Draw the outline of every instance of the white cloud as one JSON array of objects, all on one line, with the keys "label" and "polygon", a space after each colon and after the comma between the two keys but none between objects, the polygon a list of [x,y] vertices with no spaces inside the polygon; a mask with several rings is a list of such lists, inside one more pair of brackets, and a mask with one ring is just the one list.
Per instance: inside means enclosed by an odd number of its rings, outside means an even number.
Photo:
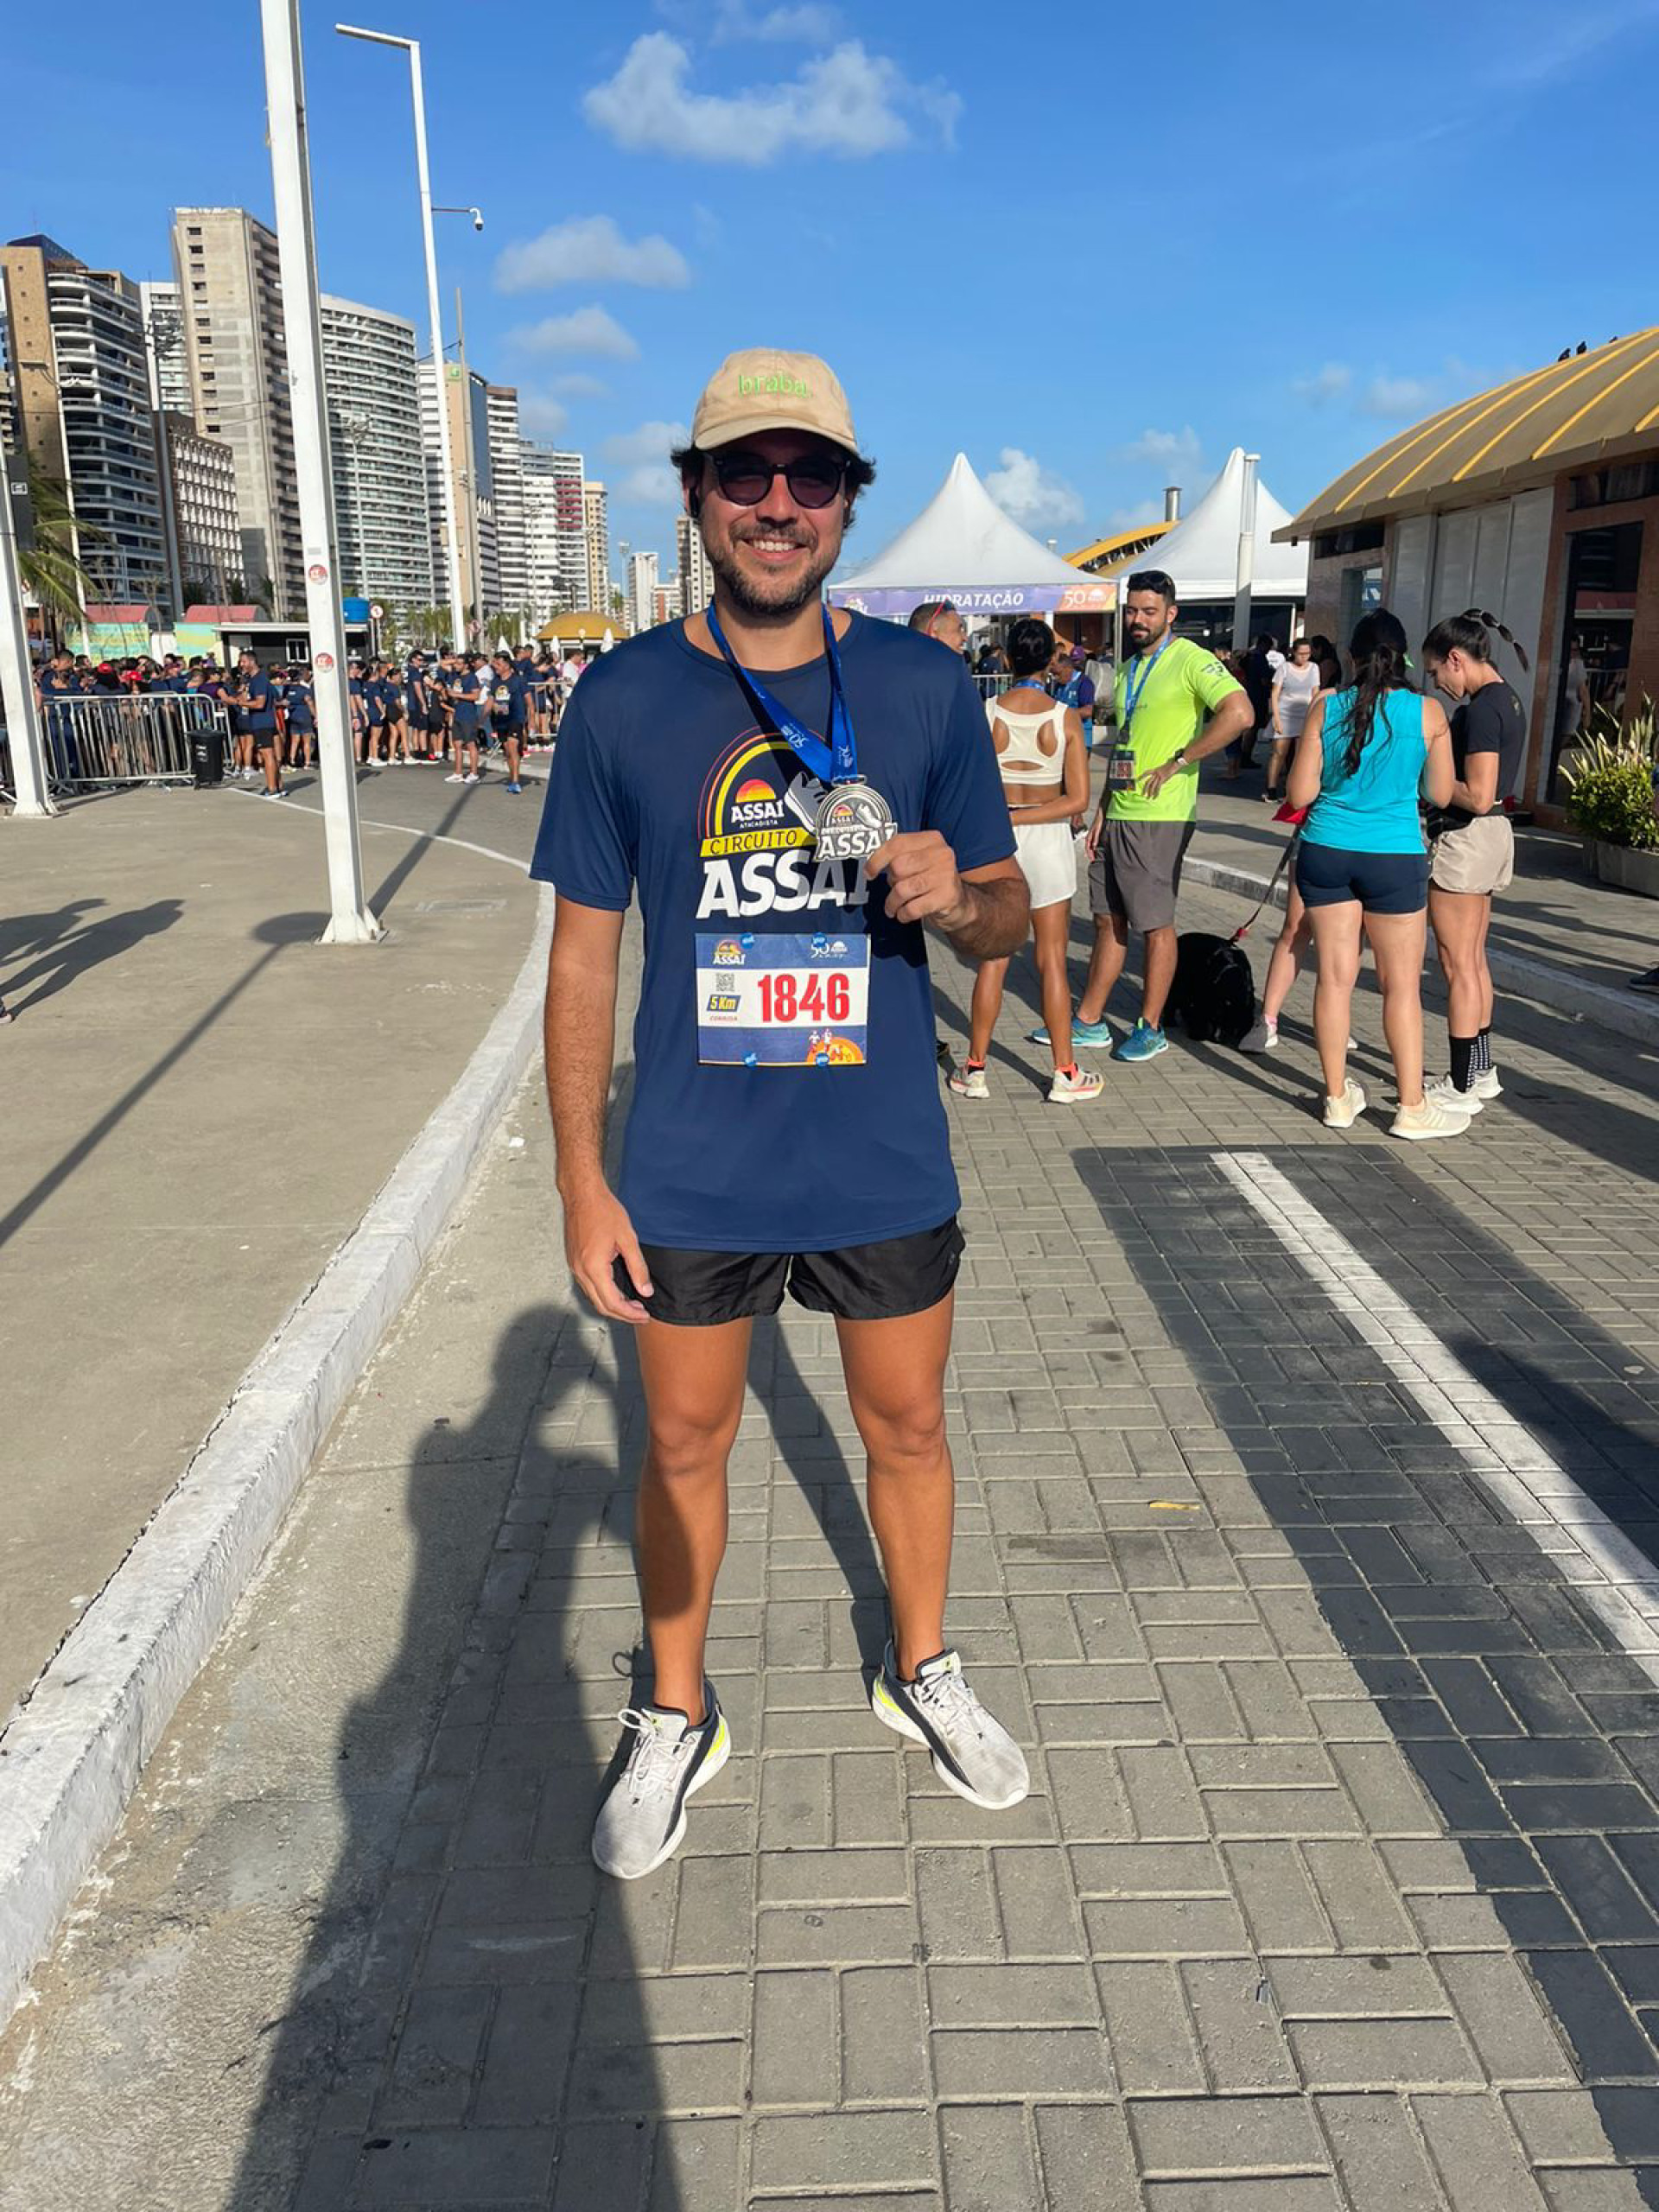
[{"label": "white cloud", "polygon": [[774,42],[828,43],[842,28],[839,10],[831,5],[817,4],[816,0],[800,0],[800,3],[756,7],[748,0],[720,0],[711,32],[715,44],[744,40]]},{"label": "white cloud", "polygon": [[695,92],[688,82],[691,58],[682,41],[658,31],[637,39],[613,78],[588,90],[582,105],[588,121],[626,149],[759,167],[792,149],[855,159],[899,149],[913,140],[905,109],[918,111],[948,143],[960,107],[958,97],[943,86],[914,86],[891,59],[872,54],[854,40],[805,61],[793,79],[723,95]]},{"label": "white cloud", "polygon": [[547,229],[533,240],[511,245],[499,255],[493,275],[496,289],[509,293],[549,289],[565,283],[626,283],[657,289],[682,289],[690,282],[690,270],[680,250],[658,233],[627,241],[610,216],[576,217]]},{"label": "white cloud", "polygon": [[665,464],[669,452],[689,442],[690,432],[681,423],[654,420],[641,423],[634,431],[607,438],[601,449],[607,460],[623,464]]},{"label": "white cloud", "polygon": [[1138,438],[1121,450],[1120,458],[1125,461],[1153,464],[1166,469],[1183,468],[1192,472],[1201,466],[1202,447],[1198,433],[1189,425],[1178,431],[1147,428]]},{"label": "white cloud", "polygon": [[550,389],[562,397],[574,399],[589,399],[607,397],[610,388],[600,378],[586,372],[572,372],[557,376],[551,380]]},{"label": "white cloud", "polygon": [[523,327],[509,334],[509,342],[525,353],[582,355],[617,359],[632,359],[640,351],[635,340],[602,308],[589,305],[564,315],[545,318],[535,325]]},{"label": "white cloud", "polygon": [[1434,398],[1434,385],[1422,378],[1378,374],[1369,385],[1360,404],[1363,412],[1384,417],[1422,414],[1432,407]]},{"label": "white cloud", "polygon": [[1164,519],[1165,514],[1164,501],[1160,498],[1152,498],[1113,510],[1103,535],[1109,536],[1131,530],[1147,527]]},{"label": "white cloud", "polygon": [[569,420],[569,411],[562,403],[550,392],[519,387],[518,412],[521,429],[535,436],[556,435],[563,430]]},{"label": "white cloud", "polygon": [[647,464],[632,467],[616,488],[616,496],[622,503],[640,505],[681,507],[682,499],[680,480],[665,461],[658,464]]},{"label": "white cloud", "polygon": [[1326,362],[1313,374],[1294,380],[1294,393],[1318,407],[1345,395],[1352,384],[1352,370],[1347,364],[1338,362]]},{"label": "white cloud", "polygon": [[984,476],[985,487],[1001,509],[1022,526],[1033,530],[1081,523],[1085,512],[1082,497],[1066,480],[1044,469],[1035,457],[1009,446],[1001,450],[1001,467]]}]

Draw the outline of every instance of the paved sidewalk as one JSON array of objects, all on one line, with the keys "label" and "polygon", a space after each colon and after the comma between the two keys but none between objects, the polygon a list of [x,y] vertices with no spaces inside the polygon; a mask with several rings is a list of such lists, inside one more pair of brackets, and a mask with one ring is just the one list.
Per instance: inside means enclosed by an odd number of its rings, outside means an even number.
[{"label": "paved sidewalk", "polygon": [[[0,1300],[14,1320],[4,1410],[8,1510],[0,1539],[0,1719],[21,1699],[177,1478],[251,1359],[350,1230],[482,1037],[530,943],[537,894],[511,861],[528,850],[532,825],[496,794],[399,791],[400,818],[505,850],[497,857],[390,830],[364,829],[367,877],[389,938],[369,950],[319,948],[327,879],[314,780],[296,778],[289,806],[255,804],[244,791],[134,792],[78,803],[57,823],[3,823],[4,892],[0,906],[0,991],[18,1017],[0,1036],[6,1109],[0,1154]],[[380,778],[361,786],[364,816],[378,816]]]},{"label": "paved sidewalk", "polygon": [[[952,1103],[971,1241],[950,1382],[962,1505],[951,1619],[982,1691],[1033,1746],[1033,1796],[1009,1815],[976,1813],[878,1729],[863,1694],[880,1629],[879,1583],[830,1327],[795,1310],[758,1334],[711,1657],[739,1753],[694,1809],[685,1853],[639,1885],[603,1883],[586,1838],[638,1628],[626,1539],[640,1414],[630,1346],[569,1304],[540,1108],[531,1089],[459,1220],[304,1491],[287,1543],[180,1713],[84,1912],[0,2047],[0,2209],[12,2212],[141,2201],[154,2211],[537,2206],[568,2212],[1624,2212],[1659,2196],[1659,1690],[1582,1597],[1583,1554],[1526,1499],[1575,1478],[1641,1592],[1659,1538],[1659,1096],[1630,1046],[1535,1011],[1503,1023],[1505,1102],[1443,1148],[1320,1129],[1302,984],[1272,1061],[1178,1047],[1076,1113],[1045,1106],[1027,965],[1016,963],[986,1107]],[[1350,1244],[1377,1287],[1348,1309],[1312,1276],[1228,1168],[1265,1159]],[[1408,1392],[1372,1326],[1395,1303],[1510,1415],[1473,1440]],[[1362,1073],[1381,1094],[1376,1005],[1357,1003]],[[941,959],[941,1022],[960,1031],[968,978]],[[1188,922],[1221,927],[1238,902],[1197,894]]]}]

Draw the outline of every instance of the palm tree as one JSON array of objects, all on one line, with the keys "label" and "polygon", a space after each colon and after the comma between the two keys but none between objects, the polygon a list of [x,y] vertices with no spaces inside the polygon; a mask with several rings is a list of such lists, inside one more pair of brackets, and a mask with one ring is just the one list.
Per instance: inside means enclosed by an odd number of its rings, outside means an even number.
[{"label": "palm tree", "polygon": [[78,552],[78,543],[101,541],[107,533],[77,522],[65,484],[41,473],[31,457],[25,461],[28,504],[31,520],[31,543],[18,550],[19,568],[25,591],[34,597],[55,635],[65,622],[82,620],[86,598],[96,594],[96,582]]}]

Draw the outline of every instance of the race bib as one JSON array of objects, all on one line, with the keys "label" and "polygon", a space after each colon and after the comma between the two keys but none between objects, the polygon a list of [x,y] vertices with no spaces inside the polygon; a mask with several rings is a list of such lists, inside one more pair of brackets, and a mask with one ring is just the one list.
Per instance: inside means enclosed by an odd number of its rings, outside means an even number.
[{"label": "race bib", "polygon": [[802,1068],[860,1066],[867,1060],[870,946],[868,937],[817,934],[696,936],[698,1058],[702,1065]]}]

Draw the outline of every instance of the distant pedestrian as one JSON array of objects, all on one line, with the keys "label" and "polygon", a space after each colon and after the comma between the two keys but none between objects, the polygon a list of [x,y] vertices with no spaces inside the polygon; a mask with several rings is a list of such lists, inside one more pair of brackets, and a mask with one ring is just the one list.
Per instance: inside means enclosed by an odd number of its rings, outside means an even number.
[{"label": "distant pedestrian", "polygon": [[1341,688],[1344,679],[1340,656],[1332,642],[1321,633],[1313,633],[1308,640],[1313,662],[1319,672],[1320,689],[1333,690]]},{"label": "distant pedestrian", "polygon": [[251,651],[245,651],[238,657],[238,686],[226,695],[233,714],[233,728],[252,754],[257,754],[266,787],[260,796],[271,800],[283,798],[276,696],[271,679]]},{"label": "distant pedestrian", "polygon": [[289,765],[311,768],[316,732],[315,689],[309,667],[289,668],[283,694],[289,745]]},{"label": "distant pedestrian", "polygon": [[1351,1128],[1366,1108],[1365,1094],[1345,1073],[1352,995],[1360,962],[1362,931],[1371,946],[1382,994],[1384,1029],[1396,1077],[1399,1104],[1390,1134],[1410,1141],[1454,1135],[1466,1129],[1470,1117],[1423,1092],[1421,977],[1426,944],[1428,865],[1418,811],[1418,790],[1425,784],[1434,804],[1446,804],[1454,782],[1449,730],[1442,709],[1410,688],[1405,633],[1396,617],[1380,608],[1361,620],[1351,641],[1352,684],[1315,701],[1305,721],[1289,776],[1289,803],[1308,809],[1296,863],[1296,885],[1306,906],[1319,960],[1314,1029],[1325,1083],[1324,1123],[1332,1128]]},{"label": "distant pedestrian", "polygon": [[1285,773],[1310,709],[1322,687],[1319,671],[1313,660],[1312,642],[1304,637],[1294,641],[1290,658],[1271,683],[1269,712],[1274,741],[1262,799],[1277,803],[1283,801]]},{"label": "distant pedestrian", "polygon": [[932,600],[921,602],[909,615],[907,627],[931,639],[959,655],[964,652],[968,636],[966,626],[953,602],[948,600]]},{"label": "distant pedestrian", "polygon": [[521,761],[530,728],[530,683],[511,655],[500,652],[493,658],[490,697],[493,729],[504,748],[507,771],[506,790],[510,795],[521,795],[523,787],[520,779]]},{"label": "distant pedestrian", "polygon": [[1425,677],[1459,703],[1450,727],[1455,780],[1449,803],[1430,814],[1428,916],[1446,984],[1450,1071],[1431,1093],[1477,1113],[1503,1092],[1491,1046],[1495,993],[1485,950],[1494,893],[1507,887],[1514,877],[1514,832],[1503,804],[1519,781],[1526,746],[1526,719],[1520,698],[1491,660],[1491,632],[1497,632],[1526,671],[1529,657],[1507,628],[1489,613],[1474,608],[1436,624],[1422,644]]}]

